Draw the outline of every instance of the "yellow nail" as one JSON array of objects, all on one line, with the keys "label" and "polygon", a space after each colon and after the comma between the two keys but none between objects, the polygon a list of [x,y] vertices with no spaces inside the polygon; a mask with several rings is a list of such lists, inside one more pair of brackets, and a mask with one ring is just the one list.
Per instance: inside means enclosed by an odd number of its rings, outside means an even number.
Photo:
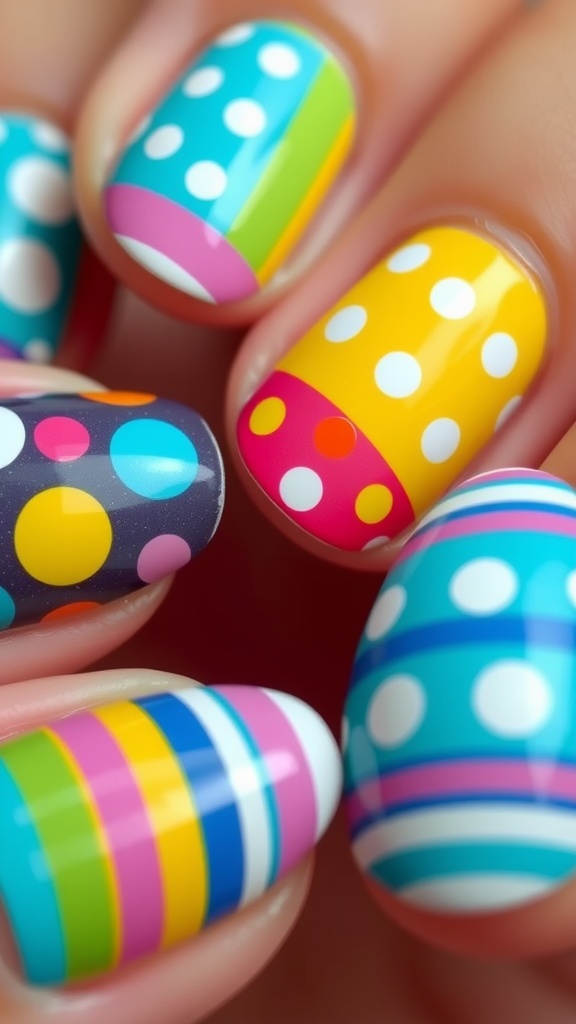
[{"label": "yellow nail", "polygon": [[547,317],[542,291],[523,266],[490,239],[453,226],[423,230],[376,266],[292,348],[243,410],[238,425],[238,445],[248,469],[273,501],[301,526],[325,542],[344,549],[358,550],[398,535],[444,491],[488,441],[520,401],[541,364],[546,345]]}]

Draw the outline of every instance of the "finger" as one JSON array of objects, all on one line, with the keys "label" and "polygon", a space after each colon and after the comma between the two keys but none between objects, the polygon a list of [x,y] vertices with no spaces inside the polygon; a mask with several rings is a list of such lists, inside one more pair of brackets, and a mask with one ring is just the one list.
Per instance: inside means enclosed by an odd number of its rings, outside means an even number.
[{"label": "finger", "polygon": [[[346,712],[347,809],[354,853],[377,901],[401,923],[434,942],[481,955],[532,956],[574,946],[576,899],[576,767],[574,762],[576,594],[576,495],[569,484],[545,471],[511,469],[481,475],[463,483],[430,512],[407,543],[389,575],[368,620],[356,658]],[[548,470],[561,468],[573,452],[574,428],[544,464]]]},{"label": "finger", "polygon": [[[368,0],[352,8],[326,0],[312,5],[302,0],[276,10],[262,0],[247,8],[233,0],[214,5],[204,0],[192,7],[184,0],[160,0],[150,7],[102,74],[84,109],[77,151],[81,200],[90,234],[107,263],[133,289],[177,316],[229,323],[251,321],[296,278],[358,208],[397,159],[411,133],[477,50],[521,8],[517,0],[492,0],[463,7],[453,0],[436,0],[423,11],[415,0],[401,4]],[[273,287],[266,284],[284,266]],[[204,303],[226,304],[222,311]],[[320,219],[314,216],[326,199]],[[288,258],[297,245],[297,259]]]},{"label": "finger", "polygon": [[95,16],[95,8],[85,1],[56,0],[48,19],[42,0],[23,0],[17,5],[5,0],[0,3],[0,32],[4,43],[0,87],[0,357],[47,363],[61,346],[68,362],[76,366],[84,363],[104,329],[105,315],[112,298],[111,278],[83,244],[76,213],[70,174],[70,138],[78,106],[88,83],[109,48],[124,29],[140,3],[124,0]]},{"label": "finger", "polygon": [[574,133],[558,133],[557,124],[571,124],[576,81],[570,51],[562,41],[575,35],[574,6],[561,2],[541,7],[524,20],[507,42],[493,50],[431,125],[380,196],[298,290],[256,327],[240,354],[230,382],[229,418],[244,464],[244,478],[256,500],[290,536],[315,553],[357,568],[385,568],[393,553],[388,541],[400,537],[458,476],[496,465],[537,464],[573,419],[572,374],[576,351],[572,342],[576,307],[571,281],[576,258],[571,227],[576,210],[570,179]]},{"label": "finger", "polygon": [[[210,429],[194,411],[150,394],[96,390],[99,386],[61,371],[19,370],[16,364],[6,364],[6,390],[13,393],[0,404],[0,489],[2,516],[0,535],[0,629],[8,631],[0,640],[3,651],[0,682],[24,678],[40,670],[67,671],[111,651],[143,624],[165,596],[169,579],[209,542],[219,522],[223,499],[222,458]],[[24,390],[29,397],[12,397]]]},{"label": "finger", "polygon": [[[11,836],[1,863],[3,908],[23,977],[35,992],[3,970],[5,996],[28,1024],[57,1012],[82,1021],[139,1022],[197,1020],[226,999],[264,965],[287,934],[305,899],[310,864],[293,873],[327,826],[339,795],[340,761],[332,735],[315,712],[296,698],[250,686],[202,688],[177,675],[117,672],[47,679],[5,688],[0,693],[0,729],[11,737],[0,748],[2,834]],[[84,983],[44,999],[37,987]],[[232,914],[229,922],[195,935],[220,917]]]}]

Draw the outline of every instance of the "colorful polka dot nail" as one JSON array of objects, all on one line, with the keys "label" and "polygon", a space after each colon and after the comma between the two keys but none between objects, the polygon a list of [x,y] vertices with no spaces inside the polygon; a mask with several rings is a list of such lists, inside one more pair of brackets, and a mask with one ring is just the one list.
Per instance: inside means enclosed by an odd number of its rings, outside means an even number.
[{"label": "colorful polka dot nail", "polygon": [[262,21],[238,25],[224,32],[195,61],[139,129],[122,155],[105,193],[106,215],[116,238],[137,262],[172,286],[208,302],[220,303],[243,299],[258,291],[274,274],[299,239],[338,172],[350,148],[355,117],[353,92],[341,67],[327,49],[302,28],[284,23]]},{"label": "colorful polka dot nail", "polygon": [[337,745],[317,713],[293,696],[254,687],[223,686],[181,690],[110,704],[76,714],[0,746],[0,832],[4,840],[0,865],[0,893],[26,978],[34,984],[59,984],[119,968],[187,939],[218,918],[255,900],[314,846],[332,817],[340,793],[341,769]]},{"label": "colorful polka dot nail", "polygon": [[0,116],[0,306],[0,358],[18,358],[41,363],[51,360],[62,337],[70,315],[82,244],[79,226],[75,215],[70,172],[70,144],[66,135],[52,124],[25,114],[5,113]]},{"label": "colorful polka dot nail", "polygon": [[238,448],[249,471],[273,502],[303,529],[336,548],[355,551],[381,544],[403,532],[453,481],[513,411],[540,367],[546,345],[546,313],[542,295],[522,266],[490,240],[456,227],[435,227],[420,233],[375,267],[289,351],[243,409],[238,424]]},{"label": "colorful polka dot nail", "polygon": [[405,546],[376,601],[357,652],[345,714],[343,734],[347,813],[354,854],[362,870],[410,904],[448,913],[500,911],[544,896],[576,874],[576,567],[576,494],[568,485],[545,473],[518,469],[492,473],[467,481],[436,506]]},{"label": "colorful polka dot nail", "polygon": [[0,629],[53,619],[91,609],[161,579],[184,565],[209,542],[218,524],[222,506],[224,484],[220,454],[210,430],[196,412],[145,393],[97,392],[80,395],[49,395],[5,401],[0,406]]}]

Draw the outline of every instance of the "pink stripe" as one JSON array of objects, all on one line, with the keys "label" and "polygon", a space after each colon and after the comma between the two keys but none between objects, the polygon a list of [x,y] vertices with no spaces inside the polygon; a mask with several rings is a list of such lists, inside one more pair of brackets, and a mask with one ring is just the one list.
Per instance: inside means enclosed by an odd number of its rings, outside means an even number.
[{"label": "pink stripe", "polygon": [[475,794],[511,794],[541,800],[552,799],[568,801],[576,806],[576,768],[547,761],[495,759],[461,760],[414,766],[366,781],[347,797],[346,808],[351,825],[357,824],[372,812],[414,801],[425,801],[432,798],[454,796],[470,797]]},{"label": "pink stripe", "polygon": [[[396,474],[370,440],[350,421],[354,434],[352,451],[340,458],[328,457],[316,446],[315,431],[326,420],[346,418],[346,414],[321,393],[300,379],[285,371],[274,371],[241,411],[237,427],[240,451],[247,468],[276,504],[304,529],[329,544],[349,550],[359,550],[376,538],[397,536],[414,520],[414,514],[408,496]],[[281,497],[281,481],[286,473],[299,466],[316,472],[322,483],[322,497],[314,507],[301,512],[286,505]],[[367,523],[360,520],[355,510],[355,502],[362,489],[373,484],[384,484],[392,494],[392,507],[384,519],[376,523]],[[285,406],[286,414],[282,423],[274,432],[264,435],[254,434],[250,427],[250,418],[255,408],[264,400],[271,397],[280,398]]]},{"label": "pink stripe", "polygon": [[254,271],[235,248],[217,231],[186,208],[150,190],[124,184],[116,184],[108,187],[105,194],[106,215],[113,232],[147,245],[169,258],[197,280],[210,294],[217,303],[244,298],[260,288]]},{"label": "pink stripe", "polygon": [[317,809],[314,782],[300,742],[288,719],[278,706],[263,692],[255,688],[223,686],[218,686],[218,693],[224,697],[238,713],[261,751],[268,776],[272,781],[278,812],[280,831],[280,851],[279,874],[286,872],[297,863],[314,844],[317,830]]},{"label": "pink stripe", "polygon": [[109,844],[116,873],[121,913],[121,964],[154,952],[159,948],[162,935],[164,908],[162,881],[154,837],[143,800],[129,768],[113,737],[99,720],[89,713],[81,713],[50,726],[64,742],[77,762],[91,792]]},{"label": "pink stripe", "polygon": [[572,538],[576,538],[576,519],[557,513],[512,511],[496,513],[483,512],[479,509],[477,514],[471,514],[461,519],[433,523],[408,541],[397,557],[396,564],[399,564],[423,549],[443,541],[488,533],[529,531],[546,533]]}]

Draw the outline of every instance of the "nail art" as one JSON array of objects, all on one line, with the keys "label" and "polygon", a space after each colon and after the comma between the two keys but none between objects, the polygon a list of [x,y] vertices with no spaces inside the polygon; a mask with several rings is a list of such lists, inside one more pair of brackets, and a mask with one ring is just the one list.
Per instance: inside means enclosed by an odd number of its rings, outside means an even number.
[{"label": "nail art", "polygon": [[434,508],[404,547],[371,612],[356,655],[344,723],[346,807],[354,854],[362,870],[410,904],[450,914],[506,910],[546,895],[576,873],[576,717],[573,691],[576,678],[576,494],[568,485],[546,473],[519,469],[487,474],[464,483]]},{"label": "nail art", "polygon": [[0,358],[19,358],[37,362],[49,362],[53,356],[62,337],[70,313],[82,244],[80,230],[75,214],[70,172],[70,144],[66,134],[50,123],[28,115],[6,112],[0,118],[0,297]]},{"label": "nail art", "polygon": [[314,711],[295,697],[256,687],[224,686],[209,688],[198,687],[123,701],[73,715],[0,746],[0,891],[27,979],[36,984],[57,984],[109,971],[183,941],[216,919],[249,904],[302,859],[326,829],[339,798],[341,775],[339,751],[328,729]]},{"label": "nail art", "polygon": [[372,270],[288,353],[243,409],[238,424],[238,448],[249,471],[272,501],[302,528],[333,547],[357,551],[383,543],[401,533],[441,495],[517,406],[539,366],[545,349],[546,315],[542,294],[524,269],[492,241],[457,227],[438,227],[422,231]]},{"label": "nail art", "polygon": [[237,25],[220,35],[189,68],[138,131],[122,155],[105,193],[106,216],[118,241],[138,263],[174,287],[209,302],[220,303],[243,299],[259,290],[277,270],[297,242],[340,169],[349,151],[354,125],[354,98],[347,77],[331,53],[306,30],[286,23],[262,21]]},{"label": "nail art", "polygon": [[220,453],[208,427],[196,413],[176,403],[147,394],[124,392],[98,392],[75,395],[46,395],[4,401],[0,406],[0,630],[86,611],[163,578],[184,565],[210,541],[221,515],[224,485]]}]

